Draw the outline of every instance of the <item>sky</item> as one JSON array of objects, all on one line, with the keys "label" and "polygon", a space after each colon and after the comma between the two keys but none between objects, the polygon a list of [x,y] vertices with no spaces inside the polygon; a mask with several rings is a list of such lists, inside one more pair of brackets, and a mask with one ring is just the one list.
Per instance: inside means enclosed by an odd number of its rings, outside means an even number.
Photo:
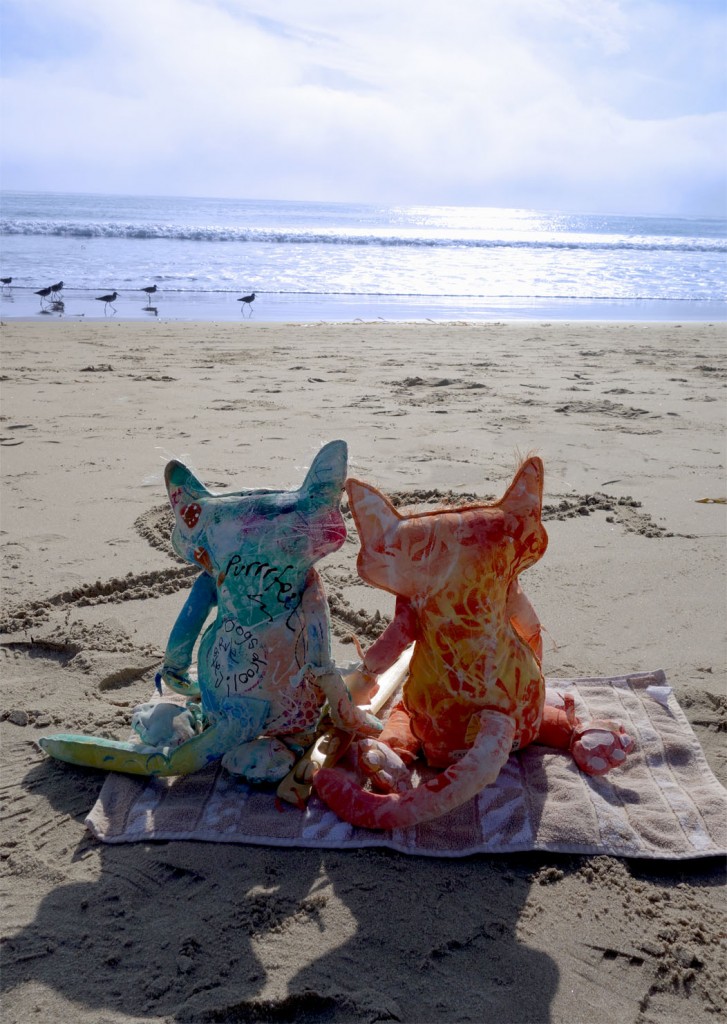
[{"label": "sky", "polygon": [[0,184],[4,189],[389,203],[482,205],[588,212],[719,216],[727,214],[727,2],[717,0],[346,0],[0,0]]}]

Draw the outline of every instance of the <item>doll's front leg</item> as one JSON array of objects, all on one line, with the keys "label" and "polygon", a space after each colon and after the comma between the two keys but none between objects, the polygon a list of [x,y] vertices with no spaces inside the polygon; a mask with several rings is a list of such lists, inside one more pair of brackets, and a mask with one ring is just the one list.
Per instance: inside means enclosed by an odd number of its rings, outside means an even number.
[{"label": "doll's front leg", "polygon": [[[354,744],[349,753],[349,759],[360,773],[368,777],[375,788],[386,793],[404,792],[412,786],[409,767],[420,755],[421,745],[411,729],[409,715],[401,701],[392,710],[378,738],[362,739]],[[385,630],[362,657],[362,676],[366,679],[374,679],[392,666],[406,648],[417,640],[417,617],[411,603],[400,595],[396,601],[394,617]]]},{"label": "doll's front leg", "polygon": [[417,634],[417,616],[407,598],[397,597],[395,615],[383,632],[364,654],[357,636],[352,637],[360,660],[360,666],[346,675],[346,685],[353,697],[356,704],[372,703],[379,693],[378,707],[382,707],[389,698],[382,699],[378,679],[398,662],[405,651],[414,644]]},{"label": "doll's front leg", "polygon": [[416,612],[407,598],[397,596],[394,617],[383,632],[369,648],[363,658],[364,671],[378,676],[394,664],[406,648],[416,641],[418,633]]},{"label": "doll's front leg", "polygon": [[379,737],[375,739],[361,739],[354,743],[349,753],[348,758],[359,772],[368,778],[376,789],[382,792],[403,792],[412,787],[410,767],[421,753],[421,743],[411,730],[410,717],[401,701],[392,710]]},{"label": "doll's front leg", "polygon": [[184,605],[172,629],[165,652],[164,663],[159,675],[171,690],[191,697],[199,696],[200,692],[198,683],[189,672],[195,644],[211,610],[217,604],[216,585],[211,576],[204,572],[195,581]]},{"label": "doll's front leg", "polygon": [[306,663],[309,671],[315,678],[328,703],[330,716],[335,726],[350,732],[378,735],[382,727],[381,722],[375,717],[357,706],[340,673],[336,668],[331,657],[330,644],[330,622],[327,604],[320,579],[314,569],[308,575],[302,603],[306,632]]},{"label": "doll's front leg", "polygon": [[539,619],[531,603],[523,591],[517,578],[511,583],[507,596],[506,611],[512,626],[518,635],[531,649],[541,663],[543,659],[543,652],[542,629]]},{"label": "doll's front leg", "polygon": [[376,736],[380,734],[383,727],[381,721],[374,715],[357,706],[354,702],[353,696],[346,686],[340,673],[335,668],[330,671],[324,671],[319,674],[314,671],[319,686],[326,698],[330,717],[334,725],[343,730],[354,733],[360,733],[370,736]]}]

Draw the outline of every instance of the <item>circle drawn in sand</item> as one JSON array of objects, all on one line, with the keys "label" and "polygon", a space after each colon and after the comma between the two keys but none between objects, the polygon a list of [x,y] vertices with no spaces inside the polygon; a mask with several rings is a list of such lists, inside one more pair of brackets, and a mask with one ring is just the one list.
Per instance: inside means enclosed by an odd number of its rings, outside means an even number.
[{"label": "circle drawn in sand", "polygon": [[130,572],[124,577],[113,577],[106,581],[99,580],[51,596],[45,600],[32,601],[8,610],[0,623],[0,632],[8,634],[29,629],[48,619],[53,610],[67,610],[73,607],[91,606],[108,603],[115,604],[133,600],[143,600],[169,594],[192,585],[194,576],[199,574],[198,567],[184,565],[164,570],[154,570],[135,574]]},{"label": "circle drawn in sand", "polygon": [[138,517],[134,522],[134,526],[137,531],[151,546],[168,554],[175,562],[184,564],[182,559],[174,552],[171,543],[171,536],[174,526],[174,515],[171,508],[167,503],[152,508]]},{"label": "circle drawn in sand", "polygon": [[[665,538],[690,535],[676,534],[659,525],[648,512],[642,511],[642,503],[627,495],[617,497],[600,491],[589,494],[571,494],[560,497],[558,501],[543,505],[542,518],[544,522],[589,516],[596,512],[607,512],[606,522],[617,524],[627,532],[650,538]],[[392,492],[386,496],[396,508],[405,508],[409,511],[455,508],[467,505],[488,505],[495,500],[492,496],[432,488]],[[346,504],[343,511],[349,512]]]}]

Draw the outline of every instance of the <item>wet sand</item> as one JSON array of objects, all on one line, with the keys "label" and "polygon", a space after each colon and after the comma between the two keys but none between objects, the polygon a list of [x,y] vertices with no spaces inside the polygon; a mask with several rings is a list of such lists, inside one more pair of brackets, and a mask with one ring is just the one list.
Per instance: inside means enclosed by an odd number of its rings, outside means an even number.
[{"label": "wet sand", "polygon": [[[140,289],[110,286],[90,290],[65,286],[60,303],[40,298],[32,287],[13,285],[0,291],[0,317],[10,320],[88,322],[151,321],[207,321],[247,324],[276,323],[415,321],[423,323],[486,322],[495,320],[622,321],[724,321],[727,317],[727,302],[714,300],[552,298],[440,295],[356,293],[256,292],[253,304],[240,303],[240,292],[159,289],[151,298]],[[118,297],[108,306],[97,298],[118,291]]]},{"label": "wet sand", "polygon": [[[431,861],[383,851],[338,852],[186,843],[102,846],[82,825],[103,783],[103,773],[48,762],[35,745],[44,732],[73,731],[126,738],[132,706],[149,696],[167,638],[192,577],[171,554],[163,468],[170,457],[183,459],[211,487],[295,487],[320,445],[338,436],[349,442],[349,471],[410,503],[430,506],[459,494],[500,495],[521,453],[538,451],[546,465],[545,515],[550,550],[522,581],[547,630],[545,668],[549,677],[603,675],[663,668],[720,782],[727,783],[724,740],[727,717],[726,505],[701,500],[725,498],[725,325],[670,323],[255,324],[148,322],[11,322],[2,326],[2,692],[4,953],[2,978],[6,1020],[125,1024],[144,1021],[360,1021],[639,1024],[716,1021],[726,1008],[724,864],[711,859],[680,863],[535,855]],[[320,568],[332,606],[334,652],[341,662],[352,657],[351,630],[370,643],[392,610],[390,599],[357,580],[355,535]]]}]

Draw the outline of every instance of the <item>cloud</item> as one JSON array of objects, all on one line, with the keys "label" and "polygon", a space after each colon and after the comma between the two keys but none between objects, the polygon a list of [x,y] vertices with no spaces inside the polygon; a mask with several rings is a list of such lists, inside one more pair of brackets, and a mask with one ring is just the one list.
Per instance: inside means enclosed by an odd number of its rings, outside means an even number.
[{"label": "cloud", "polygon": [[460,0],[448,10],[430,0],[310,1],[244,2],[240,0],[63,0],[4,0],[4,187],[310,199],[499,204],[641,212],[719,212],[726,154],[718,28],[725,22],[716,4],[606,0]]}]

